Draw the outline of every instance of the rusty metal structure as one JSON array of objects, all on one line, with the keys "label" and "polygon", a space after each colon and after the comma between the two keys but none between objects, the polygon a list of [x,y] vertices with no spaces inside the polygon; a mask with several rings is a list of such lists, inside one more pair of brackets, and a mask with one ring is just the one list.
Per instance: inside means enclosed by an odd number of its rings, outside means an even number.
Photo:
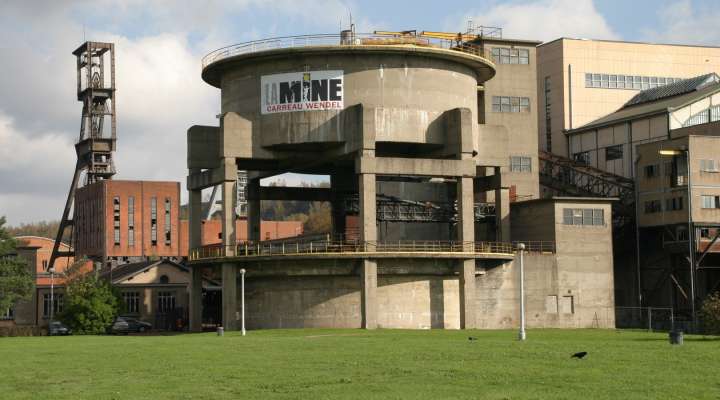
[{"label": "rusty metal structure", "polygon": [[72,54],[76,56],[77,80],[77,100],[83,103],[79,136],[76,146],[77,161],[48,268],[53,268],[57,258],[75,256],[72,248],[68,251],[60,251],[59,246],[67,229],[70,229],[70,242],[73,243],[74,213],[73,205],[76,190],[80,185],[85,186],[102,180],[111,179],[116,172],[113,160],[113,153],[116,149],[115,74],[115,53],[114,44],[88,41],[79,46]]}]

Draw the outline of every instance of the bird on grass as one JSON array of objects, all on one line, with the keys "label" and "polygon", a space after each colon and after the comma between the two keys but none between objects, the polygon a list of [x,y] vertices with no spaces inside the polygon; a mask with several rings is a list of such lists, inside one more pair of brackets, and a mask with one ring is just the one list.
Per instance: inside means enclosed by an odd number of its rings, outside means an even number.
[{"label": "bird on grass", "polygon": [[479,339],[476,337],[468,337],[469,342],[470,341],[475,341]]},{"label": "bird on grass", "polygon": [[579,352],[572,355],[571,358],[574,358],[583,359],[588,353],[584,351],[583,352]]}]

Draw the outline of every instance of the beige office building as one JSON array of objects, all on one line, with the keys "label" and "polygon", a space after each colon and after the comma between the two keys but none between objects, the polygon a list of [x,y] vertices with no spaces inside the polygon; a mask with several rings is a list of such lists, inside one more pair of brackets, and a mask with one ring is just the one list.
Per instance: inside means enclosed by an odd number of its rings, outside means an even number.
[{"label": "beige office building", "polygon": [[563,156],[569,156],[567,139],[564,130],[575,129],[616,111],[641,90],[662,86],[680,79],[685,79],[713,72],[720,71],[720,48],[683,45],[673,45],[562,38],[541,45],[537,48],[538,64],[538,101],[541,108],[538,113],[539,148]]}]

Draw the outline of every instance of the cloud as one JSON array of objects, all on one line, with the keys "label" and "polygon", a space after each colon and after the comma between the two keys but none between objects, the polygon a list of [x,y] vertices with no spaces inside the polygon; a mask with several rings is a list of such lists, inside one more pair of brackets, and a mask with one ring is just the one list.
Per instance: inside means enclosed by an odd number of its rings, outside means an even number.
[{"label": "cloud", "polygon": [[647,41],[665,43],[674,43],[702,45],[717,45],[720,40],[720,32],[717,28],[718,20],[720,20],[720,13],[715,4],[703,7],[701,4],[694,8],[692,1],[685,0],[662,6],[658,12],[659,24],[662,29],[642,29],[643,40]]},{"label": "cloud", "polygon": [[[220,108],[219,91],[200,80],[200,60],[209,50],[234,43],[266,37],[292,34],[337,31],[341,20],[346,23],[350,3],[338,0],[290,1],[235,0],[224,2],[113,0],[72,0],[65,1],[40,0],[31,2],[11,1],[3,5],[0,14],[0,58],[3,62],[0,72],[0,194],[0,215],[6,214],[11,224],[59,218],[75,165],[74,141],[78,139],[81,107],[76,98],[75,58],[70,54],[84,39],[116,42],[118,150],[116,154],[117,179],[170,180],[183,182],[186,174],[186,129],[193,124],[217,124],[215,117]],[[370,20],[355,16],[363,25],[372,26]]]},{"label": "cloud", "polygon": [[604,18],[595,7],[592,0],[540,0],[515,3],[504,2],[488,9],[468,12],[460,18],[450,20],[446,27],[451,31],[465,31],[467,27],[467,21],[471,20],[476,24],[480,25],[502,27],[503,36],[509,38],[526,39],[548,41],[563,37],[571,37],[601,39],[618,39],[618,35],[612,30]]}]

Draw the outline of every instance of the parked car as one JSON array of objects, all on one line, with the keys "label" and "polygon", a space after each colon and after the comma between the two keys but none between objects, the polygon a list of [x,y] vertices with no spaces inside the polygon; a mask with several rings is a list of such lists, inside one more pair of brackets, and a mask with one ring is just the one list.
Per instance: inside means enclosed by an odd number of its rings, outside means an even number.
[{"label": "parked car", "polygon": [[48,335],[50,336],[67,335],[71,335],[72,333],[71,329],[70,329],[59,321],[50,321],[48,327]]},{"label": "parked car", "polygon": [[116,319],[109,329],[110,333],[116,334],[123,333],[127,334],[128,333],[136,332],[140,333],[148,331],[152,328],[152,324],[142,321],[138,320],[134,318],[126,317],[117,317]]}]

